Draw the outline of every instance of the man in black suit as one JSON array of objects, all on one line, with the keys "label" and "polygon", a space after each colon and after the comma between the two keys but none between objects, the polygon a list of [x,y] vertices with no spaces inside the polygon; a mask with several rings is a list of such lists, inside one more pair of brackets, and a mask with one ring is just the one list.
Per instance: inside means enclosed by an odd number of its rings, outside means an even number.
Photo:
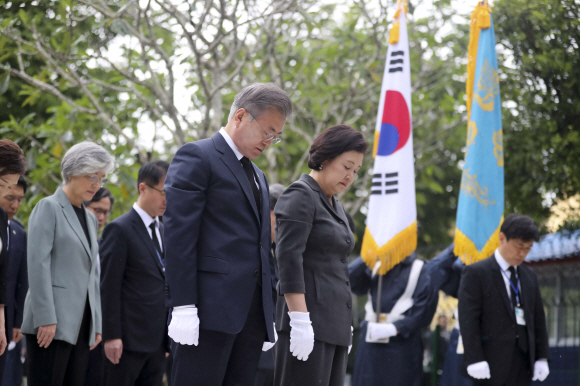
[{"label": "man in black suit", "polygon": [[500,245],[491,257],[466,267],[463,271],[459,291],[459,321],[464,348],[464,365],[468,375],[475,379],[474,385],[513,386],[529,386],[532,380],[544,380],[549,373],[548,363],[549,353],[548,338],[544,310],[538,282],[534,271],[529,267],[522,265],[534,242],[539,240],[538,229],[530,217],[519,214],[510,214],[501,225],[499,237]]},{"label": "man in black suit", "polygon": [[0,198],[0,206],[7,214],[8,223],[7,232],[8,274],[6,292],[5,316],[7,340],[10,344],[0,359],[3,364],[6,360],[6,366],[2,380],[2,385],[13,385],[13,379],[22,379],[22,365],[20,361],[20,347],[19,343],[23,336],[20,331],[23,315],[24,302],[28,288],[27,263],[27,239],[25,230],[14,218],[18,212],[21,205],[28,186],[24,177],[20,176],[17,185],[5,196]]},{"label": "man in black suit", "polygon": [[165,187],[169,203],[165,215],[167,253],[166,258],[167,307],[172,308],[169,335],[173,340],[172,349],[173,357],[172,386],[202,385],[207,386],[231,385],[252,386],[264,341],[275,342],[274,319],[275,288],[276,278],[273,258],[270,252],[271,236],[268,184],[265,174],[251,162],[272,144],[277,143],[287,117],[291,114],[291,101],[285,92],[273,84],[253,84],[241,90],[234,99],[227,125],[211,138],[189,143],[179,149],[170,166]]},{"label": "man in black suit", "polygon": [[[84,201],[85,208],[96,216],[98,223],[98,230],[101,231],[106,224],[114,204],[114,198],[110,190],[105,187],[101,187],[95,194],[90,201]],[[89,364],[87,368],[87,374],[85,378],[84,386],[101,386],[103,382],[104,363],[105,357],[103,344],[100,344],[90,351],[89,358]],[[101,271],[100,256],[97,254],[99,275]],[[100,247],[102,243],[102,238],[97,238]]]},{"label": "man in black suit", "polygon": [[167,336],[164,282],[164,264],[165,246],[163,242],[163,227],[158,217],[163,215],[166,207],[165,194],[163,187],[169,163],[162,161],[145,163],[139,171],[138,178],[139,198],[130,211],[113,221],[105,227],[100,248],[101,266],[101,296],[102,300],[104,349],[107,360],[105,362],[105,384],[113,386],[128,385],[160,386],[162,382],[166,354],[169,350]]}]

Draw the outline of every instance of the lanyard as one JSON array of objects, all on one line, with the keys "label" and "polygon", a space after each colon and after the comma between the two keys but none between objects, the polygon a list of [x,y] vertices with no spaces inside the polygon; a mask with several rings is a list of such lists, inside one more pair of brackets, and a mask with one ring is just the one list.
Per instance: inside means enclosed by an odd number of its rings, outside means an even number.
[{"label": "lanyard", "polygon": [[517,282],[517,286],[514,286],[514,285],[507,274],[507,273],[500,265],[500,269],[505,276],[508,280],[512,289],[513,289],[516,296],[517,307],[520,307],[519,290],[520,285],[519,276],[517,275],[517,271],[514,272],[516,272],[515,274]]}]

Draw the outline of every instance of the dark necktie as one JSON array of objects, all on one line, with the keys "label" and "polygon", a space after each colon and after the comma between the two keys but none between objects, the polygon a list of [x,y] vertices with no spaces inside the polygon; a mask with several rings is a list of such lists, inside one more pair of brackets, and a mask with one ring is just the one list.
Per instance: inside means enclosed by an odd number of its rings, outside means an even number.
[{"label": "dark necktie", "polygon": [[164,262],[164,254],[162,249],[161,248],[156,232],[156,220],[149,225],[149,226],[152,232],[152,239],[155,247],[160,259],[161,259],[162,265]]},{"label": "dark necktie", "polygon": [[[517,298],[515,293],[514,288],[518,288],[519,293],[518,294],[519,296],[520,308],[523,309],[523,305],[521,289],[517,287],[518,283],[516,273],[516,267],[511,266],[507,269],[510,273],[510,281],[511,283],[510,288],[510,292],[511,302],[515,313],[515,309],[517,306]],[[523,352],[528,352],[528,341],[527,326],[524,326],[517,324],[517,341],[518,345]],[[525,318],[529,318],[529,315],[525,315],[524,314]]]},{"label": "dark necktie", "polygon": [[244,156],[240,161],[242,165],[253,193],[256,205],[260,212],[260,193],[255,180],[253,167],[250,160]]}]

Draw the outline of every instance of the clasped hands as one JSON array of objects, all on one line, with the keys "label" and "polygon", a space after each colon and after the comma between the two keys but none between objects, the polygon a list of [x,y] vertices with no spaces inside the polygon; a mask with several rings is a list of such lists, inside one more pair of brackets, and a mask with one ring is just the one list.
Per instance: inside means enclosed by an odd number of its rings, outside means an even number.
[{"label": "clasped hands", "polygon": [[[199,329],[200,323],[198,315],[198,309],[194,305],[174,307],[172,313],[172,318],[168,328],[168,336],[177,343],[185,345],[193,345],[197,346],[199,343]],[[262,349],[263,351],[267,351],[273,347],[278,338],[275,327],[274,329],[275,339],[275,343],[268,342],[264,342]]]}]

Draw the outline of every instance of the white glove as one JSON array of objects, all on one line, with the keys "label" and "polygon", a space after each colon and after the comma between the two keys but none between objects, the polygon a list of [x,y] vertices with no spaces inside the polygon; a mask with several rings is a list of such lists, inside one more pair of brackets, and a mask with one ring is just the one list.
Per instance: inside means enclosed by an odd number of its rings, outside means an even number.
[{"label": "white glove", "polygon": [[198,309],[193,305],[174,307],[172,313],[172,319],[168,329],[168,335],[177,343],[187,345],[193,345],[197,346],[199,342],[199,327],[200,323],[198,315]]},{"label": "white glove", "polygon": [[386,323],[381,323],[369,322],[367,328],[369,336],[374,340],[381,340],[390,338],[397,335],[397,330],[394,324],[390,323],[384,324]]},{"label": "white glove", "polygon": [[310,320],[308,312],[289,312],[291,329],[290,336],[290,352],[299,360],[306,361],[313,349],[314,345],[314,334],[311,321]]},{"label": "white glove", "polygon": [[265,351],[263,352],[270,350],[276,343],[278,339],[278,335],[277,335],[275,323],[274,322],[274,326],[275,342],[273,343],[267,341],[263,343],[262,351]]},{"label": "white glove", "polygon": [[534,371],[532,380],[534,381],[538,380],[539,381],[544,381],[547,377],[549,374],[549,369],[548,364],[546,359],[540,359],[535,362],[534,367]]},{"label": "white glove", "polygon": [[[350,354],[352,348],[352,344],[348,346],[348,354]],[[353,326],[351,326],[351,340],[352,342],[353,334]]]},{"label": "white glove", "polygon": [[470,376],[476,379],[489,379],[490,377],[490,370],[489,365],[487,361],[481,361],[483,362],[478,362],[467,366],[467,371]]}]

